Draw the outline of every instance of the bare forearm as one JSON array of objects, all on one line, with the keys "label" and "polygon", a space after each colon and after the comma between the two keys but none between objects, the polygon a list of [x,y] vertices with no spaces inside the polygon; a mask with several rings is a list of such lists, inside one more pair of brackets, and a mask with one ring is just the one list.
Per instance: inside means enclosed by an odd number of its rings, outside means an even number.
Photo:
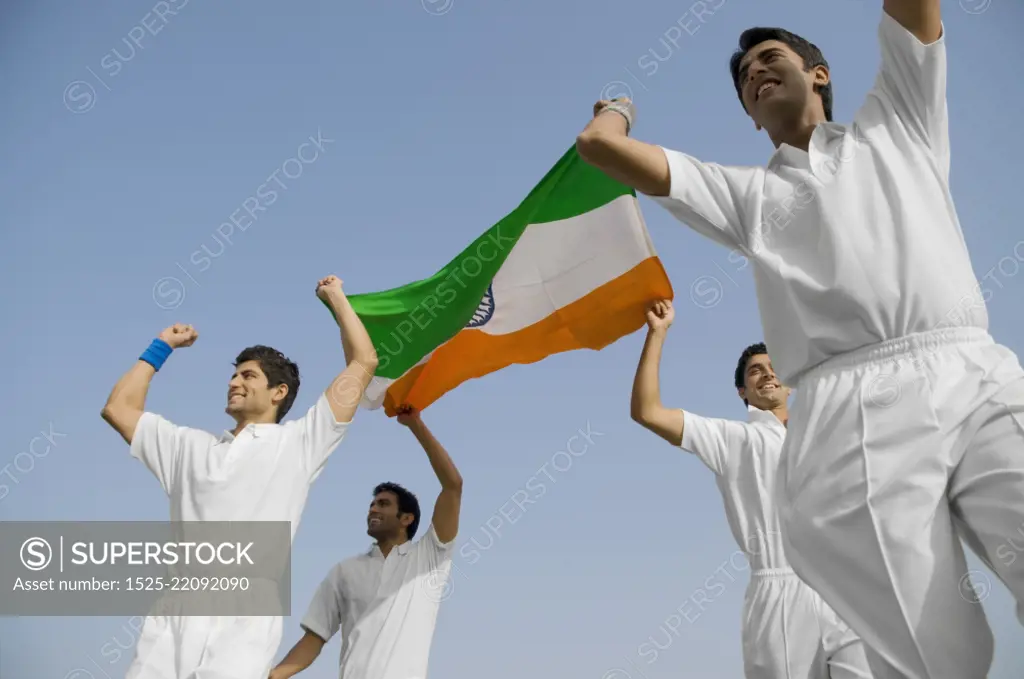
[{"label": "bare forearm", "polygon": [[296,649],[293,649],[280,664],[273,669],[270,675],[270,679],[289,679],[307,669],[312,664],[313,659],[305,660],[307,659],[292,657]]},{"label": "bare forearm", "polygon": [[427,426],[421,421],[409,427],[427,454],[431,466],[443,489],[454,490],[461,490],[463,482],[461,475],[442,444],[437,440]]},{"label": "bare forearm", "polygon": [[638,417],[661,405],[659,378],[660,363],[665,337],[664,332],[649,331],[647,335],[635,377],[631,401],[631,408],[634,418]]},{"label": "bare forearm", "polygon": [[884,0],[883,8],[886,13],[919,39],[923,44],[930,44],[941,38],[941,17],[940,0]]},{"label": "bare forearm", "polygon": [[671,186],[669,167],[663,151],[658,147],[628,137],[625,117],[613,111],[606,111],[593,118],[577,138],[576,147],[579,154],[584,161],[596,167],[612,178],[645,194],[653,196],[668,196]]},{"label": "bare forearm", "polygon": [[356,361],[365,366],[376,365],[376,355],[372,342],[361,320],[355,312],[346,296],[340,292],[335,292],[328,297],[328,303],[341,331],[342,343],[347,364]]},{"label": "bare forearm", "polygon": [[151,381],[156,371],[150,364],[140,360],[135,363],[117,382],[107,400],[106,408],[119,407],[141,411],[145,410],[145,403]]},{"label": "bare forearm", "polygon": [[288,679],[308,668],[318,657],[324,644],[322,640],[307,632],[305,636],[296,643],[286,656],[274,669],[270,674],[271,679]]},{"label": "bare forearm", "polygon": [[604,135],[610,137],[628,137],[628,127],[626,119],[623,115],[617,112],[606,110],[594,117],[584,129],[580,136],[595,136]]},{"label": "bare forearm", "polygon": [[662,350],[665,336],[664,331],[649,331],[635,377],[631,401],[631,416],[633,420],[675,446],[681,445],[684,425],[684,416],[682,410],[666,408],[662,403],[659,382],[659,370]]},{"label": "bare forearm", "polygon": [[127,443],[131,444],[137,424],[145,410],[145,404],[149,386],[156,371],[150,364],[140,360],[127,371],[116,384],[101,412],[102,418],[121,435]]}]

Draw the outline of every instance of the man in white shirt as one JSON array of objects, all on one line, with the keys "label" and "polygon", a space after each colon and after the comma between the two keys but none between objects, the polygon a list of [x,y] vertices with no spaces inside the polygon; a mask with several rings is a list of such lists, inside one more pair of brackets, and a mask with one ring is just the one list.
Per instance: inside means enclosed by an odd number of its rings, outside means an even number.
[{"label": "man in white shirt", "polygon": [[[131,454],[149,467],[170,499],[172,521],[290,521],[294,538],[311,485],[345,435],[363,393],[376,370],[377,356],[368,334],[343,293],[341,280],[333,275],[319,281],[315,293],[332,310],[339,325],[347,365],[302,418],[280,423],[295,400],[299,386],[298,367],[271,347],[255,346],[242,351],[235,362],[235,371],[229,383],[227,414],[236,422],[233,431],[217,435],[171,423],[163,417],[145,410],[145,399],[151,380],[173,349],[191,346],[198,336],[193,327],[179,324],[164,330],[114,388],[101,415],[131,445]],[[146,618],[126,679],[249,679],[266,676],[281,638],[281,617],[189,616],[186,609],[179,615],[152,615]]]},{"label": "man in white shirt", "polygon": [[880,25],[881,65],[875,85],[849,126],[831,122],[831,76],[818,48],[780,28],[745,31],[730,66],[739,99],[758,129],[766,130],[776,149],[767,167],[724,167],[627,137],[635,108],[627,101],[599,102],[595,117],[577,139],[579,155],[615,178],[652,197],[696,231],[746,255],[752,261],[765,340],[781,380],[795,390],[779,481],[780,511],[787,554],[795,570],[862,636],[876,678],[984,677],[991,663],[993,639],[982,609],[965,583],[967,568],[959,535],[989,564],[1018,600],[1018,616],[1024,623],[1024,559],[999,559],[996,554],[1024,521],[1024,374],[1017,357],[990,337],[984,296],[974,273],[950,193],[945,41],[938,0],[886,0]]},{"label": "man in white shirt", "polygon": [[385,483],[376,486],[367,518],[367,532],[375,541],[368,551],[336,564],[319,586],[302,622],[304,635],[270,674],[270,679],[288,679],[312,665],[326,642],[341,631],[340,679],[426,679],[430,649],[441,601],[451,592],[447,588],[461,507],[462,478],[450,457],[416,413],[405,407],[399,409],[398,421],[409,428],[423,448],[441,486],[426,535],[411,543],[419,525],[420,511],[416,496],[397,484]]},{"label": "man in white shirt", "polygon": [[870,679],[862,642],[817,594],[796,576],[784,553],[775,498],[777,468],[786,433],[788,389],[778,381],[764,344],[753,344],[742,353],[734,375],[737,392],[748,409],[749,422],[702,417],[691,412],[664,407],[660,396],[659,369],[664,341],[675,314],[671,301],[657,302],[647,313],[648,333],[634,381],[631,403],[632,419],[670,443],[693,453],[714,473],[725,506],[728,522],[739,547],[747,554],[752,571],[744,602],[742,640],[746,679]]}]

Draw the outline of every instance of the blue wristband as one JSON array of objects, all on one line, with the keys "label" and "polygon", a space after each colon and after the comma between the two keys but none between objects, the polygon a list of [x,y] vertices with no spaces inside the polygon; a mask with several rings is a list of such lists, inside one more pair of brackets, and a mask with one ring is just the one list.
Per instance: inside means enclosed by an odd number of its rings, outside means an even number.
[{"label": "blue wristband", "polygon": [[173,350],[167,343],[159,339],[154,339],[150,345],[139,359],[148,363],[158,372]]}]

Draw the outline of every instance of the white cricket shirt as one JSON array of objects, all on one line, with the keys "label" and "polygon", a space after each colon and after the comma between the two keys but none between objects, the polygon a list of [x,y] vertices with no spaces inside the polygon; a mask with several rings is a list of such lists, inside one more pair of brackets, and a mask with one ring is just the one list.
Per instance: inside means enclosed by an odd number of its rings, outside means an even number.
[{"label": "white cricket shirt", "polygon": [[784,144],[774,152],[767,167],[728,167],[699,161],[680,152],[664,149],[671,171],[671,195],[653,199],[694,230],[753,260],[760,313],[767,345],[780,380],[794,387],[802,373],[827,359],[878,342],[945,327],[988,327],[988,316],[950,194],[945,35],[927,47],[884,12],[879,28],[881,67],[874,86],[850,125],[822,122],[813,133],[808,152]]},{"label": "white cricket shirt", "polygon": [[327,641],[340,630],[343,636],[340,658],[340,679],[426,679],[429,655],[440,604],[451,592],[448,586],[454,541],[441,543],[431,524],[424,536],[414,542],[407,542],[393,548],[385,558],[375,543],[367,552],[345,560],[335,565],[319,586],[302,622],[302,627]]},{"label": "white cricket shirt", "polygon": [[[142,461],[154,474],[169,497],[171,521],[290,521],[294,538],[310,488],[329,457],[342,441],[350,424],[337,422],[323,393],[303,417],[280,424],[255,424],[247,426],[237,437],[226,431],[219,436],[197,429],[176,425],[156,414],[146,411],[138,421],[130,447],[132,456]],[[193,669],[216,658],[218,663],[244,675],[266,672],[281,641],[281,616],[224,616],[148,616],[140,635],[136,657],[128,677],[150,677],[155,668],[161,668],[161,678],[174,667],[180,679],[193,676]],[[253,593],[260,583],[252,583]]]},{"label": "white cricket shirt", "polygon": [[786,434],[786,427],[773,413],[748,406],[748,422],[703,417],[685,410],[681,448],[695,454],[714,474],[722,496],[729,525],[738,545],[747,554],[752,572],[767,569],[789,569],[790,565],[785,556],[779,519],[775,504],[775,492],[780,456]]},{"label": "white cricket shirt", "polygon": [[294,538],[312,483],[320,473],[329,456],[343,440],[349,424],[336,422],[326,395],[322,394],[303,417],[280,424],[250,424],[237,437],[226,431],[219,436],[200,430],[176,425],[154,413],[144,412],[137,425],[131,445],[131,454],[145,464],[157,478],[171,500],[171,521],[290,521]]}]

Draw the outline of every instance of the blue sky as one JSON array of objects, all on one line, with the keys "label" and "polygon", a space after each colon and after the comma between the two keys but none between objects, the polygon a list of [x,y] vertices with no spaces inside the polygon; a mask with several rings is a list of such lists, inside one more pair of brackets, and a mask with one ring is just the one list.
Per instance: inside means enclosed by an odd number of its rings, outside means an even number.
[{"label": "blue sky", "polygon": [[[727,60],[741,29],[760,24],[785,26],[820,44],[832,66],[838,120],[848,120],[875,78],[880,3],[857,0],[709,0],[699,3],[524,0],[515,3],[409,0],[403,3],[136,1],[84,5],[51,1],[5,5],[0,34],[6,101],[0,147],[4,196],[0,225],[7,382],[0,508],[2,520],[163,520],[169,508],[158,484],[98,416],[111,386],[162,328],[180,320],[200,330],[197,345],[174,354],[151,388],[148,407],[179,423],[219,431],[229,423],[223,411],[231,360],[242,347],[260,342],[278,347],[299,363],[304,380],[294,412],[307,408],[342,365],[335,326],[312,292],[318,277],[337,273],[351,293],[380,290],[429,275],[516,205],[571,144],[602,93],[633,95],[639,112],[634,135],[722,163],[762,164],[772,148],[742,112],[727,75]],[[602,351],[565,354],[462,385],[423,415],[466,477],[461,544],[455,563],[452,594],[442,607],[431,659],[432,677],[572,676],[599,679],[741,676],[740,614],[747,571],[728,530],[713,477],[698,462],[637,427],[628,418],[629,389],[644,334],[639,332]],[[977,274],[989,281],[991,330],[997,340],[1024,354],[1024,251],[1018,206],[1024,139],[1019,133],[1022,6],[1009,0],[946,0],[953,190]],[[662,366],[665,402],[715,416],[745,417],[730,380],[740,350],[761,337],[749,265],[695,235],[645,198],[641,202],[650,231],[676,289],[677,317]],[[317,584],[335,562],[367,547],[364,516],[374,483],[395,479],[418,493],[428,513],[439,487],[412,436],[380,412],[363,412],[313,489],[293,552],[293,611],[278,658],[299,636],[298,619]],[[0,675],[14,679],[102,679],[122,677],[137,635],[129,618],[6,618],[0,621]],[[982,569],[976,577],[998,642],[992,679],[1022,676],[1024,652],[1007,590]],[[273,175],[282,181],[275,203],[244,229],[222,227]],[[546,468],[553,478],[528,511],[502,519],[502,506]],[[579,429],[591,430],[593,444],[568,467],[558,453]],[[336,677],[338,638],[303,677]],[[232,240],[214,259],[192,259],[220,227]],[[311,163],[291,161],[311,135],[328,140]],[[56,442],[41,457],[19,455],[41,431]],[[701,611],[691,601],[710,579],[722,586]],[[652,656],[651,636],[665,649]]]}]

